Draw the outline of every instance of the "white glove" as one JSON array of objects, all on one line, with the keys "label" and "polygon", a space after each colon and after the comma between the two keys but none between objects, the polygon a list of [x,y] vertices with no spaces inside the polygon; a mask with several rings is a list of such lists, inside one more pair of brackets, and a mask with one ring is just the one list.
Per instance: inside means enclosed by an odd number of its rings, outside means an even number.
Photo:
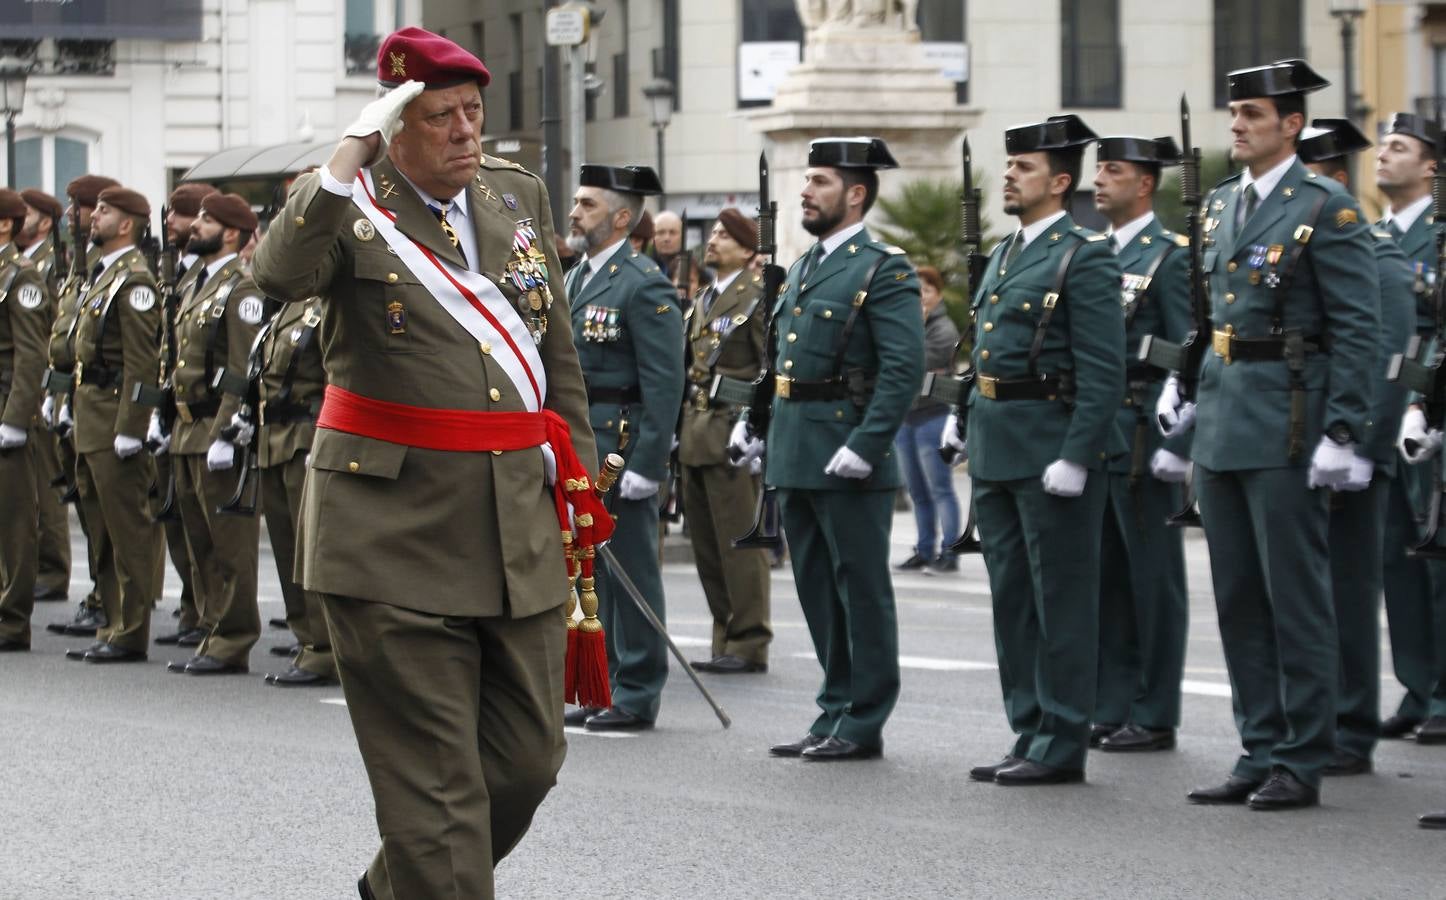
[{"label": "white glove", "polygon": [[[741,467],[760,457],[764,451],[764,442],[753,435],[752,430],[746,419],[740,418],[735,424],[731,432],[727,446],[730,451],[730,459],[735,467]],[[737,455],[736,459],[732,458]]]},{"label": "white glove", "polygon": [[28,436],[26,430],[9,424],[0,424],[0,450],[8,450],[17,448],[25,445]]},{"label": "white glove", "polygon": [[1352,460],[1349,472],[1345,480],[1338,485],[1337,490],[1342,491],[1362,491],[1369,487],[1374,471],[1374,461],[1357,455]]},{"label": "white glove", "polygon": [[849,479],[865,479],[869,477],[874,467],[846,446],[841,446],[835,453],[823,470],[826,475]]},{"label": "white glove", "polygon": [[952,463],[967,460],[966,440],[958,434],[958,419],[957,412],[950,412],[944,424],[940,439],[939,450],[945,454],[947,462]]},{"label": "white glove", "polygon": [[1159,481],[1170,483],[1184,483],[1188,478],[1193,464],[1190,460],[1182,457],[1164,448],[1159,448],[1152,456],[1150,464],[1151,474]]},{"label": "white glove", "polygon": [[171,435],[162,431],[159,412],[153,412],[150,418],[146,436],[145,443],[151,447],[150,453],[154,456],[161,456],[168,451]]},{"label": "white glove", "polygon": [[[385,155],[387,146],[402,126],[401,117],[404,107],[424,90],[424,83],[413,80],[409,80],[367,104],[361,111],[355,121],[344,130],[343,135],[360,138],[365,138],[372,134],[380,134],[381,140],[377,155],[366,164],[373,165]],[[349,177],[352,173],[332,173],[335,178]]]},{"label": "white glove", "polygon": [[548,487],[555,485],[557,474],[557,466],[555,454],[549,443],[543,443],[540,448],[544,461],[544,473],[545,483]]},{"label": "white glove", "polygon": [[235,430],[235,434],[231,441],[234,445],[243,446],[250,444],[255,434],[255,423],[238,411],[229,419],[229,427]]},{"label": "white glove", "polygon": [[143,446],[143,441],[126,435],[117,434],[113,443],[113,451],[119,459],[127,459],[139,453]]},{"label": "white glove", "polygon": [[1339,487],[1349,477],[1354,456],[1355,445],[1352,441],[1341,445],[1323,435],[1313,455],[1308,475],[1308,487],[1312,489],[1323,487],[1334,489]]},{"label": "white glove", "polygon": [[231,442],[220,439],[215,439],[208,449],[206,461],[208,470],[213,472],[226,470],[231,468],[235,465],[236,447]]},{"label": "white glove", "polygon": [[1173,437],[1186,431],[1192,426],[1195,416],[1196,406],[1194,402],[1182,402],[1179,393],[1179,385],[1177,377],[1173,375],[1168,378],[1163,387],[1156,406],[1157,423],[1162,434],[1166,437]]},{"label": "white glove", "polygon": [[762,474],[763,470],[763,461],[761,457],[756,457],[748,463],[748,469],[751,475],[757,476]]},{"label": "white glove", "polygon": [[632,501],[641,500],[655,495],[659,490],[660,482],[646,478],[632,471],[624,471],[618,485],[618,494],[622,499]]},{"label": "white glove", "polygon": [[41,410],[41,418],[47,427],[51,427],[54,423],[55,405],[54,395],[50,394],[46,394],[42,403]]},{"label": "white glove", "polygon": [[1418,407],[1410,407],[1402,418],[1397,445],[1406,461],[1414,465],[1430,459],[1441,446],[1441,432],[1428,429],[1424,412]]},{"label": "white glove", "polygon": [[70,433],[74,426],[74,423],[70,403],[67,401],[61,405],[57,418],[57,430],[62,437]]},{"label": "white glove", "polygon": [[1045,492],[1057,496],[1071,498],[1080,496],[1083,492],[1089,471],[1082,465],[1063,459],[1058,459],[1047,467],[1042,476],[1042,485]]}]

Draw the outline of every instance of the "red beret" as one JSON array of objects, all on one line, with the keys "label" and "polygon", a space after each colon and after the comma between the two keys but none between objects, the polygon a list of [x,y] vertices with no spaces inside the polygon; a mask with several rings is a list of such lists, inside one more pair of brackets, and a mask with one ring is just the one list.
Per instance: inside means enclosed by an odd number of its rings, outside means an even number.
[{"label": "red beret", "polygon": [[719,212],[718,221],[732,238],[743,247],[751,251],[756,251],[758,240],[758,233],[757,226],[753,219],[749,218],[733,207],[727,207]]},{"label": "red beret", "polygon": [[204,198],[211,194],[216,193],[216,188],[208,183],[190,182],[179,185],[173,190],[168,199],[168,205],[171,210],[182,216],[193,217],[198,215]]},{"label": "red beret", "polygon": [[379,83],[386,86],[396,86],[410,80],[420,81],[430,88],[441,88],[474,81],[482,88],[490,84],[490,73],[478,58],[451,40],[418,27],[408,26],[387,36],[379,46],[377,70]]},{"label": "red beret", "polygon": [[255,231],[259,223],[258,217],[244,198],[234,193],[213,192],[201,200],[201,210],[225,227],[235,228],[245,231]]},{"label": "red beret", "polygon": [[99,193],[97,200],[125,213],[130,215],[142,217],[149,217],[151,211],[147,199],[140,193],[121,186],[117,185],[106,188]]},{"label": "red beret", "polygon": [[87,174],[74,179],[67,185],[66,192],[69,198],[79,205],[93,208],[96,204],[100,193],[107,188],[120,185],[118,181],[105,176]]},{"label": "red beret", "polygon": [[50,218],[58,223],[63,215],[64,207],[56,198],[38,189],[31,188],[21,191],[22,197],[27,205],[34,209],[42,215]]},{"label": "red beret", "polygon": [[0,188],[0,219],[11,219],[24,218],[27,214],[27,207],[20,192],[9,189]]}]

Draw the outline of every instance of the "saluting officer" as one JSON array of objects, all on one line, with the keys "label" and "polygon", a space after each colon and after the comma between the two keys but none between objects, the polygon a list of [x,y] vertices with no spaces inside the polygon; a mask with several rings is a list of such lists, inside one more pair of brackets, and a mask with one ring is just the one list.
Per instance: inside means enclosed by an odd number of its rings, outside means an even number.
[{"label": "saluting officer", "polygon": [[726,452],[727,439],[740,410],[733,404],[710,404],[710,389],[717,375],[752,382],[762,368],[765,322],[771,306],[762,296],[762,278],[748,270],[757,248],[757,224],[730,206],[721,211],[706,244],[704,262],[716,272],[714,282],[701,291],[686,315],[689,351],[687,393],[678,438],[684,503],[697,570],[713,618],[711,658],[690,663],[695,670],[724,674],[765,671],[772,632],[769,619],[770,584],[767,553],[760,549],[734,549],[731,541],[749,531],[760,488],[758,475],[730,465]]},{"label": "saluting officer", "polygon": [[[188,249],[197,255],[196,272],[179,304],[174,333],[178,355],[172,377],[177,418],[168,444],[176,479],[176,498],[198,582],[197,604],[201,627],[206,633],[189,662],[173,661],[168,668],[193,676],[248,672],[249,651],[260,637],[260,621],[256,595],[259,521],[256,515],[227,514],[219,510],[232,497],[240,477],[234,469],[244,461],[242,449],[226,429],[237,409],[237,398],[221,391],[215,382],[218,371],[245,372],[250,349],[264,316],[264,301],[237,254],[258,226],[257,217],[241,195],[214,193],[205,196],[192,226]],[[150,435],[154,442],[165,444],[157,415],[152,417]]]},{"label": "saluting officer", "polygon": [[48,288],[37,265],[23,253],[17,239],[27,216],[27,207],[19,192],[0,188],[0,508],[5,511],[0,517],[0,652],[28,650],[31,642],[30,619],[34,602],[38,552],[35,460],[29,442],[44,436],[38,432],[41,385],[52,306]]},{"label": "saluting officer", "polygon": [[1067,115],[1005,131],[1004,210],[1019,219],[1020,229],[995,248],[974,299],[976,380],[967,402],[967,442],[953,422],[945,424],[943,442],[968,456],[979,531],[990,579],[1001,685],[1015,744],[998,763],[972,768],[970,778],[1005,785],[1048,784],[1083,780],[1097,672],[1101,533],[1109,491],[1106,461],[1125,450],[1115,419],[1125,392],[1125,330],[1120,291],[1120,267],[1105,238],[1075,224],[1066,209],[1080,178],[1084,146],[1098,138],[1077,116]]},{"label": "saluting officer", "polygon": [[1105,137],[1098,142],[1094,205],[1112,224],[1106,238],[1121,268],[1121,297],[1126,329],[1126,389],[1114,418],[1130,450],[1108,460],[1108,498],[1100,549],[1099,676],[1089,744],[1114,753],[1173,749],[1180,719],[1181,691],[1188,627],[1188,599],[1182,529],[1167,526],[1167,518],[1180,507],[1179,491],[1171,486],[1189,476],[1188,435],[1163,441],[1152,421],[1154,406],[1167,372],[1134,360],[1135,352],[1147,334],[1179,344],[1193,328],[1188,278],[1188,238],[1168,231],[1154,214],[1153,203],[1164,167],[1179,163],[1180,151],[1171,138]]},{"label": "saluting officer", "polygon": [[94,520],[101,521],[110,543],[100,557],[100,590],[108,621],[88,649],[67,651],[68,656],[96,663],[139,662],[147,658],[152,606],[159,593],[160,558],[164,552],[161,528],[153,521],[149,493],[156,477],[153,460],[141,451],[149,411],[132,399],[137,385],[155,386],[158,368],[161,315],[157,286],[137,243],[145,231],[151,206],[138,192],[117,186],[101,191],[91,222],[91,241],[101,249],[100,271],[82,297],[75,331],[76,383],[74,396],[75,448],[79,456],[76,478],[81,500]]},{"label": "saluting officer", "polygon": [[803,227],[818,240],[789,270],[783,291],[774,303],[776,387],[768,435],[752,435],[745,420],[735,425],[729,444],[741,452],[739,465],[766,450],[766,480],[776,487],[799,598],[825,679],[815,699],[821,711],[802,738],[770,748],[773,755],[819,761],[869,759],[882,755],[882,730],[896,702],[900,686],[895,602],[888,556],[894,497],[902,482],[893,442],[924,375],[923,329],[919,282],[902,249],[874,240],[862,221],[879,194],[878,170],[898,167],[883,139],[858,137],[813,140],[801,194]]},{"label": "saluting officer", "polygon": [[[644,197],[660,194],[663,189],[651,167],[583,165],[570,219],[569,247],[585,256],[567,277],[574,340],[588,388],[589,414],[601,457],[619,452],[628,461],[609,505],[618,525],[610,545],[616,558],[660,620],[665,621],[665,605],[657,549],[659,488],[665,476],[684,384],[682,323],[677,292],[652,259],[633,250],[627,239],[640,216]],[[655,722],[668,669],[666,644],[606,566],[598,580],[599,614],[605,627],[613,701],[610,710],[579,709],[568,713],[568,724],[584,724],[590,730],[647,729]]]},{"label": "saluting officer", "polygon": [[1156,411],[1167,434],[1179,433],[1193,424],[1196,488],[1209,549],[1220,632],[1244,751],[1225,783],[1189,793],[1193,803],[1247,803],[1253,810],[1290,809],[1317,805],[1322,772],[1332,759],[1339,674],[1337,629],[1331,597],[1328,542],[1330,489],[1342,487],[1369,436],[1373,375],[1383,363],[1379,347],[1379,290],[1370,234],[1354,199],[1335,181],[1305,170],[1295,152],[1305,121],[1305,95],[1328,84],[1303,61],[1288,60],[1228,74],[1233,160],[1246,168],[1214,188],[1206,198],[1205,255],[1215,334],[1199,374],[1198,413],[1168,381]]},{"label": "saluting officer", "polygon": [[[1366,441],[1360,445],[1350,473],[1330,503],[1329,546],[1333,599],[1339,637],[1340,692],[1336,709],[1335,751],[1324,775],[1350,775],[1370,772],[1380,724],[1380,604],[1385,524],[1390,485],[1405,466],[1399,465],[1396,440],[1408,396],[1404,387],[1386,378],[1386,367],[1380,364],[1370,371],[1370,425]],[[1371,229],[1380,299],[1379,361],[1401,352],[1415,328],[1416,308],[1411,269],[1401,250],[1387,229]],[[1334,179],[1348,188],[1353,154],[1369,149],[1371,142],[1347,119],[1315,119],[1299,141],[1298,156],[1317,176]]]}]

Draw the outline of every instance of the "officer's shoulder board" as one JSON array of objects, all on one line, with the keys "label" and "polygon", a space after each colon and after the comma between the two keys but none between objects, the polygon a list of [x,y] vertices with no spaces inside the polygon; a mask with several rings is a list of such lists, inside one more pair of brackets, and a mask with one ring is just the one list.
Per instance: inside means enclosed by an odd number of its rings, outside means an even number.
[{"label": "officer's shoulder board", "polygon": [[500,157],[483,154],[480,168],[495,171],[514,171],[537,178],[537,176],[518,163]]},{"label": "officer's shoulder board", "polygon": [[889,255],[906,255],[907,251],[897,246],[889,244],[885,242],[875,240],[870,242],[869,246],[874,249]]},{"label": "officer's shoulder board", "polygon": [[1185,235],[1166,231],[1165,234],[1166,239],[1173,242],[1177,247],[1184,248],[1188,247],[1190,243],[1189,238]]},{"label": "officer's shoulder board", "polygon": [[1371,232],[1373,237],[1380,241],[1386,242],[1395,241],[1389,231],[1372,227]]},{"label": "officer's shoulder board", "polygon": [[1076,224],[1065,234],[1090,243],[1105,241],[1108,237],[1104,234],[1095,232],[1080,225]]},{"label": "officer's shoulder board", "polygon": [[651,257],[635,251],[628,251],[627,259],[631,260],[635,267],[645,274],[660,273],[661,271],[655,260]]}]

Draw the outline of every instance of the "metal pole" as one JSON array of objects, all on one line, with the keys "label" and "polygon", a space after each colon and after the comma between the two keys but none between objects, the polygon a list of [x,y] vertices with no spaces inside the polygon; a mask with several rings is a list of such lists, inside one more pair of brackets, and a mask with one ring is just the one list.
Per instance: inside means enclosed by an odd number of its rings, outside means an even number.
[{"label": "metal pole", "polygon": [[580,45],[569,48],[569,75],[570,91],[569,114],[569,143],[572,156],[572,163],[567,183],[569,187],[569,198],[575,193],[579,185],[580,166],[586,162],[585,111],[584,65],[585,51],[584,46]]},{"label": "metal pole", "polygon": [[17,175],[17,166],[15,154],[15,116],[11,114],[6,116],[6,142],[7,164],[7,184],[11,189],[18,190]]},{"label": "metal pole", "polygon": [[[541,125],[543,145],[542,160],[544,180],[550,196],[554,226],[559,228],[568,206],[564,205],[570,198],[562,193],[568,183],[563,168],[563,149],[560,112],[561,100],[561,61],[559,48],[549,45],[544,47],[543,88]],[[548,0],[546,8],[551,9],[558,5],[558,0]]]},{"label": "metal pole", "polygon": [[[1356,114],[1353,55],[1355,30],[1354,14],[1346,13],[1341,16],[1341,33],[1343,61],[1344,116],[1353,125],[1357,124]],[[1354,192],[1356,178],[1355,165],[1347,166],[1348,182],[1348,189]]]},{"label": "metal pole", "polygon": [[665,173],[665,126],[657,126],[655,130],[656,137],[657,171],[658,178],[663,188],[663,192],[659,198],[659,211],[666,209],[666,201],[668,184]]}]

